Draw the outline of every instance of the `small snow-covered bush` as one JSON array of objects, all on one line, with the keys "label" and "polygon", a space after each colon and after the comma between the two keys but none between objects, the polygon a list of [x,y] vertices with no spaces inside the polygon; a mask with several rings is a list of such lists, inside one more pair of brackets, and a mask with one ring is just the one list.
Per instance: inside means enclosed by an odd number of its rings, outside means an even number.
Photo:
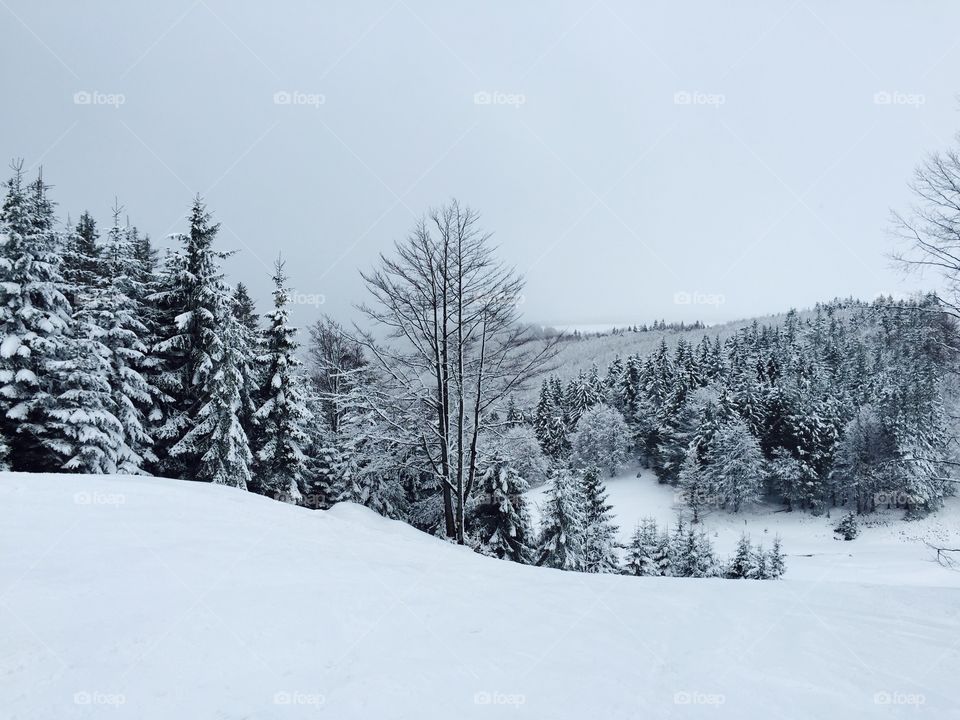
[{"label": "small snow-covered bush", "polygon": [[859,529],[856,518],[853,512],[848,512],[834,530],[835,533],[839,535],[846,541],[851,541],[857,536]]}]

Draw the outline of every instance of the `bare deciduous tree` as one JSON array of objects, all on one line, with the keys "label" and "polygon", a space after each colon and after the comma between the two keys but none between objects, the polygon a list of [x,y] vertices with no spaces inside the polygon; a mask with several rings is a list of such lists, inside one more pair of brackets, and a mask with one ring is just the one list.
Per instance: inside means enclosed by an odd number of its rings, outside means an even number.
[{"label": "bare deciduous tree", "polygon": [[464,544],[464,509],[477,481],[478,439],[483,428],[493,423],[493,411],[512,393],[551,364],[559,337],[545,342],[519,321],[519,304],[524,284],[522,277],[496,259],[489,234],[481,229],[478,214],[454,200],[418,222],[409,236],[396,244],[394,257],[381,254],[377,268],[362,275],[374,302],[359,308],[388,337],[386,342],[378,342],[372,333],[359,331],[356,339],[382,371],[391,390],[390,413],[384,410],[380,419],[395,427],[397,436],[419,444],[442,493],[446,535]]},{"label": "bare deciduous tree", "polygon": [[339,433],[345,411],[344,398],[349,392],[366,363],[361,346],[346,336],[341,325],[325,314],[309,328],[311,341],[309,348],[309,372],[311,380],[320,397],[324,416],[329,428],[335,435]]},{"label": "bare deciduous tree", "polygon": [[916,200],[908,213],[893,212],[894,233],[903,241],[905,247],[894,254],[894,258],[907,270],[933,270],[941,276],[945,283],[945,292],[939,297],[944,310],[955,317],[960,317],[960,151],[955,148],[932,154],[915,170],[911,188]]}]

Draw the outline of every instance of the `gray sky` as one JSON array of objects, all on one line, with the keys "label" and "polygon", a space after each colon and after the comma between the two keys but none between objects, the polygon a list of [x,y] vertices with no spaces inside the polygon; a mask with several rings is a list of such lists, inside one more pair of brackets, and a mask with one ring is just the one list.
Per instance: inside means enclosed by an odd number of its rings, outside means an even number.
[{"label": "gray sky", "polygon": [[657,318],[718,321],[802,306],[833,297],[903,291],[913,287],[889,267],[888,210],[908,203],[906,182],[925,152],[948,146],[959,129],[960,3],[952,2],[768,2],[714,3],[590,2],[238,2],[234,0],[171,0],[161,3],[0,0],[0,159],[22,156],[30,167],[42,162],[63,214],[89,209],[105,225],[116,194],[136,224],[159,241],[182,228],[191,197],[201,191],[223,226],[222,247],[242,250],[227,264],[231,279],[248,282],[265,312],[271,261],[282,249],[300,300],[294,320],[305,325],[323,310],[343,319],[364,296],[357,269],[369,267],[428,208],[454,196],[480,210],[504,257],[528,277],[524,311],[529,320],[563,323],[642,322]]}]

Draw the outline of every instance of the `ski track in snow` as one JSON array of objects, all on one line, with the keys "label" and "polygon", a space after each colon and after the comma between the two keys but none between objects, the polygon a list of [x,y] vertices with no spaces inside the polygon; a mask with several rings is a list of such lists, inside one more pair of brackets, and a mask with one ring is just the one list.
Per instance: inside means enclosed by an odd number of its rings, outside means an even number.
[{"label": "ski track in snow", "polygon": [[[317,513],[225,487],[150,478],[5,474],[0,482],[0,717],[21,720],[214,718],[220,720],[304,718],[598,718],[828,718],[960,718],[960,574],[937,566],[922,543],[902,536],[957,535],[958,502],[922,523],[883,522],[847,544],[832,538],[832,521],[796,513],[712,515],[704,522],[721,553],[729,552],[744,526],[755,540],[778,531],[788,555],[787,577],[773,582],[596,576],[525,567],[476,555],[350,504]],[[643,514],[672,521],[672,490],[631,473],[607,483],[624,538]]]}]

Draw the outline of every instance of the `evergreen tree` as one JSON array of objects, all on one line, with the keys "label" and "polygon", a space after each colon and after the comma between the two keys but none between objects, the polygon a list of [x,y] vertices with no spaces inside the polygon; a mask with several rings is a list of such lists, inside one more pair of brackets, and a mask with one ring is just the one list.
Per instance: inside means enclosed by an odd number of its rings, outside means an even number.
[{"label": "evergreen tree", "polygon": [[308,441],[305,429],[311,421],[305,400],[302,376],[296,373],[300,363],[297,356],[296,328],[290,326],[288,320],[289,290],[283,262],[277,259],[274,276],[274,310],[266,315],[269,324],[265,332],[264,353],[258,360],[262,369],[263,385],[259,394],[262,403],[254,415],[257,431],[256,473],[261,492],[296,502],[302,497],[304,486],[304,450]]},{"label": "evergreen tree", "polygon": [[193,477],[198,480],[247,489],[251,482],[250,468],[252,461],[248,440],[240,422],[241,390],[243,378],[240,368],[240,353],[244,350],[238,323],[230,311],[228,303],[224,300],[219,316],[221,343],[212,357],[212,371],[208,379],[209,386],[204,403],[195,414],[190,430],[169,451],[174,458],[185,456],[197,458],[198,465],[193,470]]},{"label": "evergreen tree", "polygon": [[746,534],[742,534],[738,542],[736,553],[729,565],[726,574],[727,578],[738,579],[742,579],[750,577],[754,569],[754,552],[748,536]]},{"label": "evergreen tree", "polygon": [[256,446],[258,442],[256,435],[257,431],[253,416],[260,404],[257,394],[261,387],[261,379],[258,375],[257,359],[262,353],[262,335],[254,301],[243,283],[237,283],[232,296],[232,313],[237,322],[242,351],[239,370],[243,379],[241,389],[240,422],[252,445]]},{"label": "evergreen tree", "polygon": [[527,483],[505,459],[499,456],[494,458],[481,477],[480,497],[473,509],[473,532],[485,551],[496,557],[520,563],[529,563],[532,558],[532,532],[523,494],[527,488]]},{"label": "evergreen tree", "polygon": [[701,464],[699,451],[695,445],[691,444],[680,471],[678,483],[683,500],[692,512],[692,523],[700,522],[703,509],[714,499],[711,494],[711,489],[708,482],[708,475]]},{"label": "evergreen tree", "polygon": [[625,574],[645,576],[663,576],[670,573],[669,537],[665,534],[658,531],[656,521],[652,518],[644,518],[642,522],[638,525],[628,547],[624,569]]},{"label": "evergreen tree", "polygon": [[642,526],[638,522],[627,546],[622,570],[622,574],[636,576],[640,576],[644,575],[644,538]]},{"label": "evergreen tree", "polygon": [[775,536],[771,550],[769,555],[767,564],[768,570],[768,577],[771,579],[777,579],[783,576],[785,572],[785,557],[782,551],[781,542],[779,536]]},{"label": "evergreen tree", "polygon": [[574,483],[572,475],[564,469],[554,471],[551,486],[547,496],[540,535],[537,544],[536,565],[566,570],[583,570],[585,566],[584,549],[585,521],[583,509],[583,496]]},{"label": "evergreen tree", "polygon": [[119,224],[119,207],[114,212],[114,223],[99,259],[104,276],[99,286],[88,286],[83,292],[84,304],[75,314],[75,334],[85,340],[90,347],[85,350],[87,364],[92,363],[94,357],[102,357],[98,371],[104,376],[110,399],[103,404],[115,417],[122,430],[116,453],[116,471],[131,474],[143,473],[145,465],[155,462],[147,418],[152,408],[156,391],[144,375],[147,353],[145,339],[149,332],[140,319],[145,314],[143,304],[137,299],[143,296],[130,243],[131,236]]},{"label": "evergreen tree", "polygon": [[28,188],[23,186],[22,165],[14,165],[14,176],[6,184],[6,194],[0,214],[0,330],[0,419],[3,437],[9,446],[0,447],[0,462],[9,464],[14,470],[37,471],[60,469],[71,446],[71,439],[58,434],[51,415],[64,389],[56,385],[63,375],[54,373],[51,364],[67,355],[64,345],[70,330],[72,309],[64,293],[65,285],[59,271],[60,240],[54,228],[53,208],[41,176]]},{"label": "evergreen tree", "polygon": [[137,465],[129,466],[123,436],[123,427],[113,411],[115,407],[108,378],[110,371],[110,352],[97,338],[83,328],[78,328],[79,333],[65,339],[60,351],[60,358],[47,362],[47,370],[54,379],[55,392],[48,413],[46,445],[60,464],[60,469],[86,474],[112,474],[121,469],[125,472],[135,469]]},{"label": "evergreen tree", "polygon": [[100,262],[100,247],[98,243],[99,233],[94,218],[84,210],[78,223],[67,236],[66,245],[63,255],[62,270],[63,279],[66,287],[65,294],[74,309],[80,309],[79,299],[83,294],[101,286],[105,278],[110,276],[104,272]]},{"label": "evergreen tree", "polygon": [[744,505],[758,501],[763,483],[765,472],[765,465],[759,444],[742,420],[735,418],[721,425],[707,455],[706,464],[711,490],[723,499],[723,504],[734,512],[739,511]]},{"label": "evergreen tree", "polygon": [[608,496],[600,476],[599,468],[591,467],[586,470],[582,482],[584,521],[584,571],[595,573],[610,573],[617,572],[619,561],[616,540],[619,528],[613,523],[612,506],[608,504]]},{"label": "evergreen tree", "polygon": [[[199,195],[194,201],[189,218],[190,231],[178,237],[182,250],[168,255],[155,292],[151,299],[157,306],[157,331],[160,339],[153,348],[156,359],[156,382],[164,398],[156,416],[160,425],[153,431],[163,472],[172,477],[200,480],[201,456],[205,450],[196,442],[183,443],[175,453],[170,451],[184,440],[198,422],[201,409],[210,406],[214,390],[211,381],[224,350],[224,340],[221,325],[230,313],[225,300],[228,293],[218,262],[229,255],[212,249],[220,225],[214,223]],[[226,382],[233,371],[222,376],[221,381]]]}]

